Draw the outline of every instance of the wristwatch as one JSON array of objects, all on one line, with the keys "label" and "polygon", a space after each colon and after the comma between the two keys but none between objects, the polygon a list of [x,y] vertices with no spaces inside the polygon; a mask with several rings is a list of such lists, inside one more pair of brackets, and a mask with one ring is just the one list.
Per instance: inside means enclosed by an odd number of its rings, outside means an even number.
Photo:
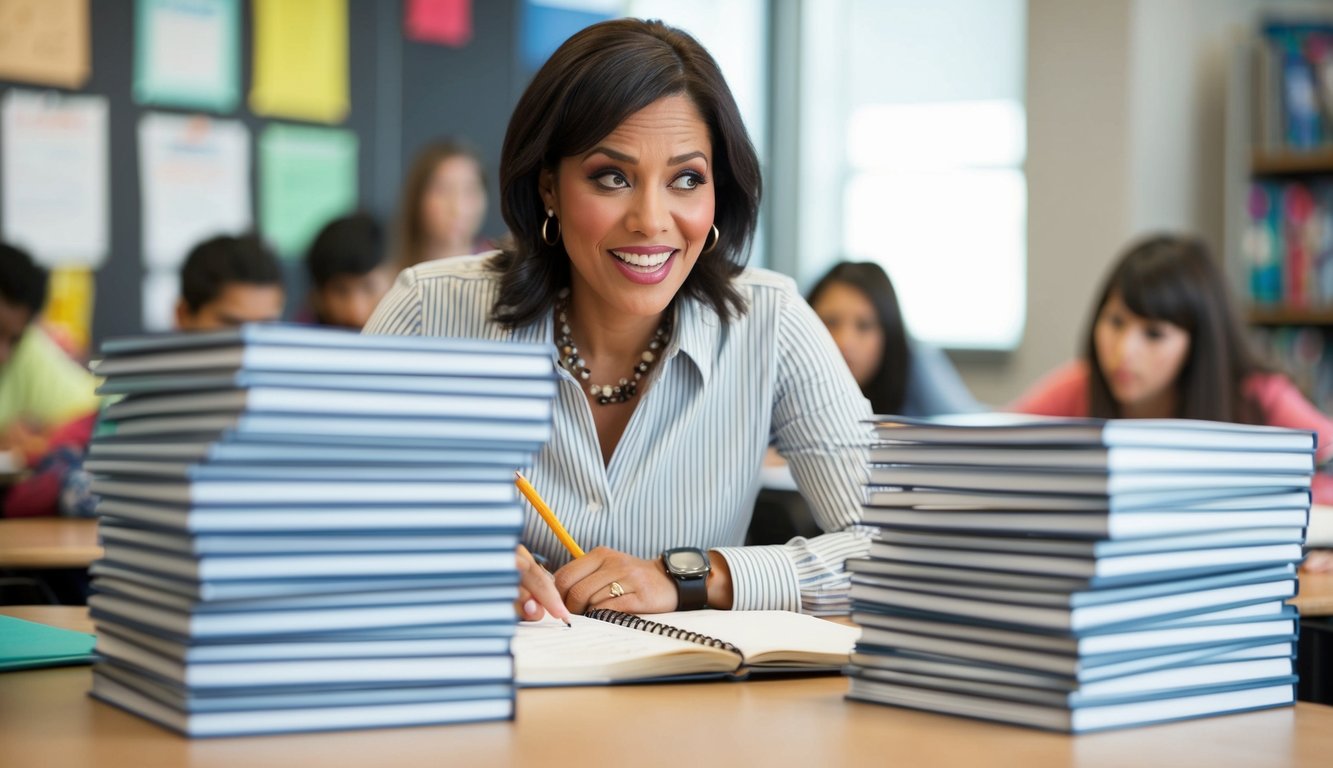
[{"label": "wristwatch", "polygon": [[708,556],[703,550],[692,547],[682,547],[665,550],[661,557],[668,574],[672,577],[677,587],[678,601],[677,610],[695,610],[707,607],[707,578],[710,568],[710,562]]}]

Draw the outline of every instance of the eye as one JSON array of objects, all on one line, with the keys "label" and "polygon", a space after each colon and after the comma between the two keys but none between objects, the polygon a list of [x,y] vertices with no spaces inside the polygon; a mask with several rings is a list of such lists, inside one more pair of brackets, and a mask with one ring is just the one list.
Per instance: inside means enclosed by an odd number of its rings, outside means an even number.
[{"label": "eye", "polygon": [[670,188],[680,190],[693,190],[706,183],[705,178],[700,174],[694,171],[685,171],[671,183]]},{"label": "eye", "polygon": [[1153,324],[1146,327],[1144,333],[1147,338],[1155,341],[1163,339],[1165,335],[1165,330],[1159,325]]},{"label": "eye", "polygon": [[629,187],[628,181],[625,176],[621,172],[614,170],[606,170],[593,174],[590,178],[601,188],[610,190],[615,189],[624,189]]},{"label": "eye", "polygon": [[862,333],[868,334],[874,331],[875,322],[864,318],[857,323],[857,330]]}]

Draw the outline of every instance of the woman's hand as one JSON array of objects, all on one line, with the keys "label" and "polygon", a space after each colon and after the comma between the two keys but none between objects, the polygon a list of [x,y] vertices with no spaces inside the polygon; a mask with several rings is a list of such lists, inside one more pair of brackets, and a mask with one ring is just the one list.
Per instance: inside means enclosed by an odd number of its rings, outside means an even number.
[{"label": "woman's hand", "polygon": [[571,618],[570,613],[563,602],[551,574],[536,561],[525,546],[519,545],[516,551],[517,568],[520,574],[519,594],[515,604],[516,613],[522,620],[535,621],[542,619],[547,613],[569,624]]},{"label": "woman's hand", "polygon": [[1333,550],[1323,549],[1315,549],[1309,551],[1304,561],[1301,566],[1302,570],[1313,573],[1333,571]]},{"label": "woman's hand", "polygon": [[[677,589],[660,560],[645,560],[605,547],[599,546],[556,571],[554,586],[570,610],[580,614],[592,608],[607,608],[630,613],[659,613],[673,611],[677,606]],[[618,584],[623,593],[613,597],[613,583]]]}]

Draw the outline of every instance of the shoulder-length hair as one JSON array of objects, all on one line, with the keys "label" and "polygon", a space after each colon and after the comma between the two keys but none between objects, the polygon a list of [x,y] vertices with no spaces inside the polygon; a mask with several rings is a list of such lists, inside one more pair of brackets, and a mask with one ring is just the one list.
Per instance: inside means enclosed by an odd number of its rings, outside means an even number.
[{"label": "shoulder-length hair", "polygon": [[1249,375],[1265,369],[1250,350],[1222,273],[1203,241],[1185,236],[1157,235],[1133,244],[1122,256],[1105,281],[1089,322],[1084,351],[1090,374],[1090,415],[1101,418],[1118,418],[1122,412],[1096,359],[1095,330],[1099,317],[1111,296],[1118,295],[1130,311],[1147,319],[1163,321],[1182,328],[1190,334],[1189,353],[1176,381],[1177,411],[1174,417],[1243,423],[1261,423],[1261,407],[1245,395],[1244,382]]},{"label": "shoulder-length hair", "polygon": [[893,284],[881,266],[872,262],[841,262],[820,278],[809,292],[807,302],[813,306],[823,291],[833,284],[845,285],[861,292],[874,308],[884,338],[879,364],[873,376],[861,391],[869,399],[875,413],[884,414],[900,413],[905,400],[912,359],[905,325]]},{"label": "shoulder-length hair", "polygon": [[759,163],[733,97],[713,57],[689,34],[656,21],[618,19],[589,26],[566,41],[538,72],[516,105],[505,136],[500,167],[501,212],[513,238],[491,264],[500,274],[500,291],[491,317],[509,329],[527,324],[549,311],[558,292],[570,284],[570,263],[562,239],[550,246],[541,238],[545,212],[539,190],[540,173],[557,167],[561,159],[589,150],[631,115],[665,97],[683,94],[691,99],[708,127],[713,151],[716,245],[696,262],[681,291],[711,306],[724,322],[745,311],[745,302],[731,281],[742,271],[756,226],[761,190]]},{"label": "shoulder-length hair", "polygon": [[444,161],[457,157],[471,159],[476,165],[483,191],[487,188],[486,173],[480,155],[472,146],[459,139],[442,139],[426,145],[416,155],[406,175],[394,223],[391,245],[391,261],[399,271],[423,261],[427,246],[422,211],[422,200],[436,170]]}]

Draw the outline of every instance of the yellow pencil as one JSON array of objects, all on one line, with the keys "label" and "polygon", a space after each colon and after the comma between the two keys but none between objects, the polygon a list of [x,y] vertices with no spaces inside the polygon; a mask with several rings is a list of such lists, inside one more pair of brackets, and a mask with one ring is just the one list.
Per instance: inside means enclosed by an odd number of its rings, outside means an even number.
[{"label": "yellow pencil", "polygon": [[531,484],[520,472],[516,471],[515,483],[518,489],[531,504],[554,533],[558,539],[575,558],[584,557],[584,552],[568,533]]}]

